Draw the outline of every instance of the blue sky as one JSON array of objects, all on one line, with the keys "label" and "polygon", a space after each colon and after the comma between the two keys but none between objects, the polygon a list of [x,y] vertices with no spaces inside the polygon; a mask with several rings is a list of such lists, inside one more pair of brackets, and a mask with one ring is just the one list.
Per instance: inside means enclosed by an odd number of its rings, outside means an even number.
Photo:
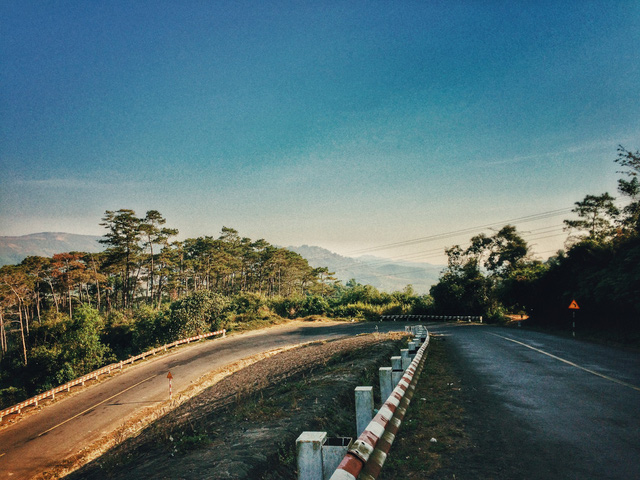
[{"label": "blue sky", "polygon": [[[132,208],[141,216],[149,209],[159,210],[183,237],[218,235],[222,226],[236,228],[243,235],[281,245],[317,244],[343,254],[369,253],[442,263],[442,247],[467,241],[472,233],[426,241],[430,236],[558,211],[556,215],[517,224],[542,258],[561,246],[565,236],[559,227],[573,204],[587,194],[616,193],[616,145],[640,149],[640,1],[341,1],[33,2],[0,2],[0,165],[0,235],[19,235],[44,231],[101,234],[100,220],[106,210]],[[401,243],[412,239],[425,239],[409,246]]]}]

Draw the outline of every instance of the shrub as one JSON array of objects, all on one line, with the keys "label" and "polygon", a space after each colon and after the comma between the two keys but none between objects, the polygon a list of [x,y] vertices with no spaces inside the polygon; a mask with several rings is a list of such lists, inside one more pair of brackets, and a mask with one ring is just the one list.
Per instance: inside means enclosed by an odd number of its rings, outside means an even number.
[{"label": "shrub", "polygon": [[200,334],[212,330],[217,330],[221,328],[224,318],[224,314],[230,310],[231,304],[230,300],[226,297],[217,293],[206,291],[199,291],[174,302],[170,305],[169,318],[167,325],[172,338],[181,338]]}]

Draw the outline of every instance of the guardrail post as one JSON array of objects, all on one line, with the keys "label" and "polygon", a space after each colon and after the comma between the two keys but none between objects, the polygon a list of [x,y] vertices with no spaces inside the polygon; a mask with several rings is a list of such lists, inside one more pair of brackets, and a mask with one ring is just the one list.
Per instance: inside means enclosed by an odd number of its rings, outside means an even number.
[{"label": "guardrail post", "polygon": [[392,367],[379,367],[379,378],[381,399],[381,403],[384,403],[391,394],[394,387],[392,383]]},{"label": "guardrail post", "polygon": [[298,476],[298,480],[323,480],[323,475],[322,446],[326,440],[327,436],[327,432],[311,432],[307,431],[300,434],[296,441]]},{"label": "guardrail post", "polygon": [[356,429],[356,437],[359,437],[360,435],[371,421],[373,417],[374,404],[373,395],[373,386],[359,386],[355,388]]},{"label": "guardrail post", "polygon": [[402,356],[391,356],[392,370],[392,383],[394,388],[402,378],[404,371],[402,367]]},{"label": "guardrail post", "polygon": [[411,360],[409,357],[409,350],[407,349],[402,349],[400,350],[402,361],[402,367],[403,371],[407,371],[406,370],[409,366],[411,362]]}]

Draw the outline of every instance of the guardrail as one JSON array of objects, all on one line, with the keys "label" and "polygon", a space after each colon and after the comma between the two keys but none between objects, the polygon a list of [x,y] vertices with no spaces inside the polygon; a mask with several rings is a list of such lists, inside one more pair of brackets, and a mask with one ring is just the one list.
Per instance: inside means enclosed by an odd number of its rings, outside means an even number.
[{"label": "guardrail", "polygon": [[176,341],[150,350],[125,360],[109,365],[59,386],[30,398],[4,410],[0,411],[0,423],[4,416],[14,413],[20,414],[23,408],[33,405],[38,406],[38,401],[48,398],[55,399],[55,394],[66,390],[68,392],[71,387],[79,385],[84,386],[86,381],[93,379],[97,379],[100,375],[108,374],[113,370],[122,369],[124,365],[132,364],[136,361],[157,353],[182,344],[187,344],[191,342],[222,334],[223,338],[226,334],[226,329],[199,335]]},{"label": "guardrail", "polygon": [[478,321],[482,323],[483,316],[453,315],[455,316],[435,315],[407,315],[401,314],[399,315],[383,315],[380,317],[381,321],[387,320],[391,320],[395,321],[400,320],[412,321],[431,320],[440,320],[444,321],[448,320],[457,321]]},{"label": "guardrail", "polygon": [[352,480],[359,479],[373,480],[377,477],[383,465],[403,419],[414,392],[418,377],[423,368],[426,357],[425,353],[429,343],[428,333],[426,339],[418,351],[402,378],[384,404],[364,431],[352,445],[329,480]]}]

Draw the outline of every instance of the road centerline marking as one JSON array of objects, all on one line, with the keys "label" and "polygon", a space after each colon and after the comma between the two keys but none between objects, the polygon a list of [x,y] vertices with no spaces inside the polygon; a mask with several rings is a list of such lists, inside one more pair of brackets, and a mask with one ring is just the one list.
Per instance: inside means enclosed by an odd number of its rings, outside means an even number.
[{"label": "road centerline marking", "polygon": [[522,342],[490,332],[487,332],[492,335],[512,342],[526,347],[535,351],[543,354],[574,367],[594,375],[610,381],[633,389],[640,392],[640,387],[628,383],[606,375],[592,370],[565,359],[562,358]]},{"label": "road centerline marking", "polygon": [[42,436],[51,431],[82,415],[90,411],[100,405],[107,402],[112,399],[124,393],[129,390],[134,388],[156,377],[158,375],[154,375],[139,382],[100,402],[90,407],[70,418],[58,424],[39,434],[38,437]]}]

